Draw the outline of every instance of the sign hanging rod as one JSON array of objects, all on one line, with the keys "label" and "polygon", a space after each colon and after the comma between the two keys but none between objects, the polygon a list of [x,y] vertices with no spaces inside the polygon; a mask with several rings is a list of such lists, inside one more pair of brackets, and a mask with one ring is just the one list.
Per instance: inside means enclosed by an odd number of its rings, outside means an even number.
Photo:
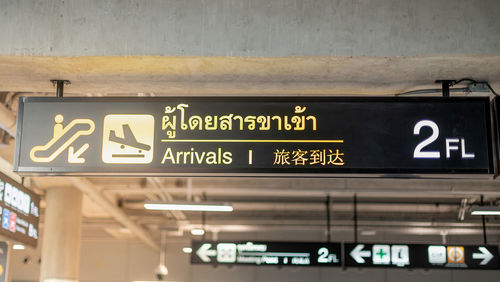
[{"label": "sign hanging rod", "polygon": [[68,80],[49,80],[51,81],[53,85],[57,87],[56,93],[56,97],[61,98],[64,96],[64,85],[66,84],[70,84],[72,83]]}]

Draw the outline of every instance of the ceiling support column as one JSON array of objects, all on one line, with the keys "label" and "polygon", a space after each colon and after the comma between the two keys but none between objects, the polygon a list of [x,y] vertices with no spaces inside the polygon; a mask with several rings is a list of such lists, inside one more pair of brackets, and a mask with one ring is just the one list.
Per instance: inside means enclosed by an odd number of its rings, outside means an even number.
[{"label": "ceiling support column", "polygon": [[46,193],[46,202],[45,221],[43,233],[42,248],[41,277],[40,281],[45,282],[71,282],[78,281],[80,252],[82,213],[82,192],[77,189],[70,187],[49,188]]}]

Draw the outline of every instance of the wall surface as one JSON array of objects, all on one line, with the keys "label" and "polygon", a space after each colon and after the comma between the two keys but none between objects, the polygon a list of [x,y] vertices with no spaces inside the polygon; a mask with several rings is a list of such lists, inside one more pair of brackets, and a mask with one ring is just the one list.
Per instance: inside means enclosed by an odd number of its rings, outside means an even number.
[{"label": "wall surface", "polygon": [[127,56],[144,55],[177,56],[261,56],[265,57],[290,56],[414,56],[445,54],[498,54],[500,46],[500,2],[496,0],[377,0],[373,1],[355,0],[224,0],[216,1],[194,0],[187,1],[163,0],[98,0],[90,1],[68,0],[2,0],[0,14],[0,55],[84,56]]}]

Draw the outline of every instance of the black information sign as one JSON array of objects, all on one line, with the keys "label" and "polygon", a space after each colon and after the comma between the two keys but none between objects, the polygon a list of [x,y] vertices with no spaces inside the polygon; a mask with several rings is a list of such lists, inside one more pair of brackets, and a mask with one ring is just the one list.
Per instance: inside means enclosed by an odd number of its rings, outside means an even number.
[{"label": "black information sign", "polygon": [[[244,241],[238,242],[192,241],[191,263],[198,264],[276,265],[281,266],[318,266],[371,267],[418,268],[467,269],[500,269],[500,257],[497,246],[445,245],[410,244],[364,243],[331,243],[309,242],[252,242]],[[340,255],[343,248],[344,256]]]},{"label": "black information sign", "polygon": [[497,155],[496,153],[497,159],[498,167],[500,167],[500,97],[496,96],[495,96],[493,104],[494,110],[494,124],[496,131],[496,143]]},{"label": "black information sign", "polygon": [[229,242],[193,241],[192,246],[191,263],[196,264],[218,264],[259,265],[298,266],[341,266],[341,243],[319,243],[297,242]]},{"label": "black information sign", "polygon": [[0,234],[33,247],[37,247],[38,233],[39,214],[40,200],[40,196],[32,192],[28,189],[13,180],[4,174],[0,174],[0,213],[1,217],[0,224]]},{"label": "black information sign", "polygon": [[0,242],[0,282],[5,282],[7,281],[8,261],[8,257],[9,247],[7,243],[5,242]]},{"label": "black information sign", "polygon": [[345,267],[390,267],[413,268],[439,268],[462,269],[500,269],[500,258],[497,246],[478,246],[456,245],[436,245],[414,244],[365,244],[361,243],[355,244],[345,244],[344,247]]},{"label": "black information sign", "polygon": [[15,171],[26,174],[76,175],[123,174],[150,175],[187,175],[209,176],[213,175],[328,176],[366,175],[409,176],[483,175],[493,175],[490,126],[490,106],[488,98],[342,98],[312,97],[238,98],[234,97],[214,98],[166,98],[45,98],[25,97],[20,100],[16,143]]}]

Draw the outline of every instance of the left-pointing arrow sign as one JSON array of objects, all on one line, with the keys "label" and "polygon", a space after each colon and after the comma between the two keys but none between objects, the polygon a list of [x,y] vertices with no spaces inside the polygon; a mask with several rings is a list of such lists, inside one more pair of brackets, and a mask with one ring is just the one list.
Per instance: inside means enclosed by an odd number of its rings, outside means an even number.
[{"label": "left-pointing arrow sign", "polygon": [[211,262],[210,256],[216,256],[217,252],[216,250],[210,250],[210,249],[212,245],[208,243],[204,243],[196,252],[196,253],[203,262]]},{"label": "left-pointing arrow sign", "polygon": [[482,259],[482,262],[481,260],[480,265],[484,265],[488,264],[490,260],[494,257],[492,253],[491,255],[491,251],[490,253],[487,248],[483,247],[478,247],[480,253],[473,253],[472,256],[473,259]]},{"label": "left-pointing arrow sign", "polygon": [[359,264],[364,264],[365,262],[364,257],[370,257],[371,255],[371,251],[365,250],[363,250],[363,249],[365,245],[363,244],[358,244],[350,253],[351,257]]}]

